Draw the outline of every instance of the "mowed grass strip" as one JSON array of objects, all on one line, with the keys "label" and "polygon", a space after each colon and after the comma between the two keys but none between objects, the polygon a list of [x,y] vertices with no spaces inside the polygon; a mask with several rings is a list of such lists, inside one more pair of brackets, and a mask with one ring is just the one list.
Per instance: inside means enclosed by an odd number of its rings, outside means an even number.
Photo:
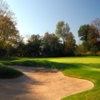
[{"label": "mowed grass strip", "polygon": [[6,64],[28,66],[37,67],[35,66],[44,67],[55,68],[61,70],[63,74],[67,76],[79,78],[86,79],[94,83],[94,88],[90,90],[82,92],[83,93],[77,93],[79,94],[72,95],[68,97],[63,98],[62,100],[100,100],[100,77],[99,79],[100,73],[100,57],[66,57],[62,58],[23,58],[13,59],[9,59],[9,63],[7,59],[6,60],[4,59],[1,60],[1,63]]}]

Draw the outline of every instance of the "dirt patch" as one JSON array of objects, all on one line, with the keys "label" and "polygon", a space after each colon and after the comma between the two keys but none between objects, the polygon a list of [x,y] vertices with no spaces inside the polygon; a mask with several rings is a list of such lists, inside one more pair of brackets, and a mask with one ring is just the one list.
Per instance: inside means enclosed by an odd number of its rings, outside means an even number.
[{"label": "dirt patch", "polygon": [[81,79],[73,78],[68,77],[63,75],[62,72],[59,71],[55,69],[56,70],[46,68],[32,67],[13,66],[12,66],[10,66],[21,71],[25,74],[24,75],[18,78],[12,79],[0,79],[0,100],[61,100],[61,98],[80,92],[91,89],[95,85],[89,81]]}]

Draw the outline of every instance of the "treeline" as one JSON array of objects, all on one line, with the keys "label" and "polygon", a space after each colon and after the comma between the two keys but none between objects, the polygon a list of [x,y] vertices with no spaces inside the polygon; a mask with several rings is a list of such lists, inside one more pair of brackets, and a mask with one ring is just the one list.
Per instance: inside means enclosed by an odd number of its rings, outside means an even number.
[{"label": "treeline", "polygon": [[59,21],[56,26],[55,32],[54,33],[50,33],[48,32],[44,33],[44,36],[40,36],[39,34],[34,34],[30,36],[26,42],[24,42],[22,37],[21,37],[19,32],[17,28],[16,27],[17,22],[16,21],[14,14],[9,8],[6,2],[0,0],[0,57],[49,57],[74,56],[94,55],[100,55],[100,19],[98,19],[98,18],[92,21],[91,24],[87,24],[80,26],[79,30],[78,31],[78,35],[80,39],[83,42],[80,44],[76,44],[76,41],[74,36],[72,32],[70,32],[70,28],[68,24],[63,21]]}]

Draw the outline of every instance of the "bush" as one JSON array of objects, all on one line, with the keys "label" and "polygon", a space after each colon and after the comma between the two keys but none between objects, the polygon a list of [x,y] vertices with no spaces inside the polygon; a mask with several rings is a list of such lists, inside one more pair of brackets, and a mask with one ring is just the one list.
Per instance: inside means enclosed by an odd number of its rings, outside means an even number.
[{"label": "bush", "polygon": [[98,47],[94,46],[91,48],[90,47],[90,51],[95,54],[96,54],[97,51],[98,53]]},{"label": "bush", "polygon": [[86,51],[86,56],[92,56],[94,54],[90,51],[88,51],[87,53]]},{"label": "bush", "polygon": [[98,56],[100,56],[100,51],[95,54]]},{"label": "bush", "polygon": [[75,51],[75,55],[78,56],[84,56],[86,51],[83,45],[81,44],[77,46]]}]

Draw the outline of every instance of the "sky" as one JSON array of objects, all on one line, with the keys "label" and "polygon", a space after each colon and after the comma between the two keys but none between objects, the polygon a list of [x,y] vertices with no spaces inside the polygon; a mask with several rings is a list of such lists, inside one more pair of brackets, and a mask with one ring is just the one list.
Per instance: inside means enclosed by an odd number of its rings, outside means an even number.
[{"label": "sky", "polygon": [[17,17],[17,27],[20,32],[21,35],[27,38],[28,37],[33,34],[40,34],[40,36],[43,36],[45,32],[54,33],[55,33],[57,23],[60,21],[64,21],[64,22],[69,24],[70,28],[70,30],[73,34],[74,35],[77,42],[78,43],[80,42],[78,36],[78,31],[81,25],[87,24],[91,24],[91,20],[92,21],[96,18],[100,18],[100,0],[6,0],[6,1],[10,7],[10,8],[15,14],[16,19]]}]

